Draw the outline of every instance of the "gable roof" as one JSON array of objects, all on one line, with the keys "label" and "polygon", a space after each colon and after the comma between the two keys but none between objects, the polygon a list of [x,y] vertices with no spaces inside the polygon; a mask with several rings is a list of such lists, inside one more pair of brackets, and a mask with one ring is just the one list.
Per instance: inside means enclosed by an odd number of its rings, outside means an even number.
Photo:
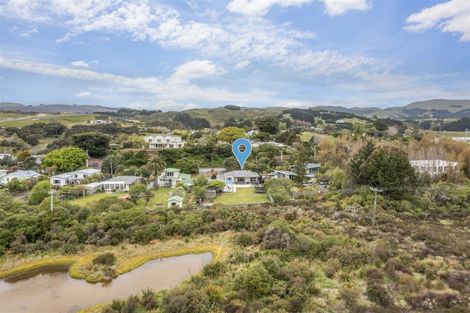
[{"label": "gable roof", "polygon": [[73,177],[76,174],[86,174],[91,175],[96,174],[102,172],[98,169],[90,168],[87,168],[83,169],[70,172],[68,172],[52,176],[50,177],[53,179],[65,179]]},{"label": "gable roof", "polygon": [[183,197],[177,196],[173,196],[169,198],[168,198],[167,202],[173,201],[177,201],[179,202],[183,201]]},{"label": "gable roof", "polygon": [[140,180],[140,177],[138,176],[119,176],[115,177],[103,182],[104,183],[113,183],[113,182],[117,183],[132,184],[138,180]]},{"label": "gable roof", "polygon": [[18,170],[18,171],[10,173],[4,176],[5,177],[21,179],[26,179],[28,178],[40,176],[40,174],[34,171],[30,170]]},{"label": "gable roof", "polygon": [[278,173],[280,173],[287,176],[296,176],[296,173],[291,171],[281,170],[275,170],[274,169],[273,174]]},{"label": "gable roof", "polygon": [[260,175],[252,171],[246,170],[234,170],[236,171],[232,171],[224,173],[224,177],[229,177],[229,176],[233,177],[252,178],[259,178],[260,176]]}]

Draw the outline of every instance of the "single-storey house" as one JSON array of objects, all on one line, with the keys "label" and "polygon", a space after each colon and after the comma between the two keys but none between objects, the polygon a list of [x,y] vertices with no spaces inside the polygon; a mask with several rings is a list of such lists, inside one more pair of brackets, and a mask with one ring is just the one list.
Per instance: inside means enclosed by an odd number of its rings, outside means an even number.
[{"label": "single-storey house", "polygon": [[22,181],[30,179],[36,179],[40,177],[40,174],[34,171],[30,170],[18,170],[18,171],[7,174],[0,176],[0,185],[5,185],[7,184],[14,179],[19,179],[17,180]]},{"label": "single-storey house", "polygon": [[101,189],[107,192],[125,192],[129,191],[130,186],[137,182],[141,180],[141,177],[137,176],[117,176],[106,181],[100,182],[101,185]]},{"label": "single-storey house", "polygon": [[[275,170],[267,175],[269,176],[267,177],[277,179],[282,178],[286,178],[292,180],[293,180],[296,175],[297,175],[295,171],[295,166],[292,166],[290,171],[282,170]],[[319,170],[320,168],[320,164],[314,163],[307,163],[305,166],[305,171],[306,169],[305,175],[308,179],[307,183],[308,182],[312,182],[315,176]]]},{"label": "single-storey house", "polygon": [[71,185],[80,184],[84,179],[93,175],[101,173],[102,172],[98,169],[88,168],[89,169],[84,169],[52,176],[50,179],[51,186],[52,185],[57,187],[61,187],[67,185]]},{"label": "single-storey house", "polygon": [[158,187],[167,187],[174,188],[179,182],[187,186],[191,186],[192,184],[192,179],[190,174],[181,173],[180,169],[172,168],[166,168],[163,172],[157,179],[157,183]]},{"label": "single-storey house", "polygon": [[169,198],[168,198],[167,202],[168,208],[175,207],[183,208],[183,197],[179,196],[173,196]]},{"label": "single-storey house", "polygon": [[224,173],[223,178],[224,176],[224,181],[226,185],[246,186],[248,187],[258,185],[260,182],[260,175],[254,172],[247,170],[234,170],[236,171],[232,171]]},{"label": "single-storey house", "polygon": [[292,180],[293,180],[296,175],[296,173],[292,171],[279,170],[275,170],[267,175],[269,176],[267,177],[277,179],[286,178]]},{"label": "single-storey house", "polygon": [[410,160],[410,164],[415,170],[419,174],[429,174],[430,176],[434,176],[444,174],[451,170],[456,170],[458,166],[458,162],[436,159],[438,160]]}]

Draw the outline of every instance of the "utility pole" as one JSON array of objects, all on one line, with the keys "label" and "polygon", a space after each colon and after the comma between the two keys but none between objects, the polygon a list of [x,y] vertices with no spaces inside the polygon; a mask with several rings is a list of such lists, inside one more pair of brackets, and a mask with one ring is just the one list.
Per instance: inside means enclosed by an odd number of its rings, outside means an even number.
[{"label": "utility pole", "polygon": [[370,190],[374,192],[374,203],[371,220],[372,220],[372,225],[374,226],[376,222],[376,217],[377,199],[377,194],[378,192],[382,193],[383,191],[383,189],[372,187],[370,187]]},{"label": "utility pole", "polygon": [[54,208],[54,197],[55,191],[53,188],[49,193],[51,199],[50,204],[50,211],[53,212]]}]

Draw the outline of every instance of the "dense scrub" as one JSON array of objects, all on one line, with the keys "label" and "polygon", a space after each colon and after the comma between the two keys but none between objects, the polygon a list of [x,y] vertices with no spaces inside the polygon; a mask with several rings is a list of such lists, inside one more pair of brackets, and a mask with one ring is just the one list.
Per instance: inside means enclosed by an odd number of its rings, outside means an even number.
[{"label": "dense scrub", "polygon": [[[470,278],[469,242],[470,208],[463,206],[458,219],[450,219],[447,212],[429,212],[418,219],[412,211],[398,212],[392,209],[380,210],[377,225],[372,227],[363,208],[336,206],[329,208],[317,204],[313,205],[301,205],[297,207],[257,208],[244,213],[257,217],[263,222],[258,227],[237,232],[233,240],[239,248],[234,249],[227,261],[213,263],[206,266],[201,274],[178,288],[153,296],[152,309],[158,308],[159,312],[393,312],[467,312],[470,307],[468,282]],[[146,311],[144,296],[137,296],[125,302],[118,301],[105,308],[104,312],[128,312],[123,309],[130,301],[134,308],[130,312]],[[345,196],[340,201],[349,201],[351,196]],[[263,216],[273,216],[267,221]]]},{"label": "dense scrub", "polygon": [[[104,308],[102,312],[142,312],[155,310],[161,312],[319,312],[467,312],[470,307],[470,230],[470,187],[441,182],[416,191],[416,195],[408,195],[399,200],[380,197],[375,226],[371,224],[372,195],[368,188],[332,190],[322,193],[312,189],[309,197],[307,188],[301,192],[294,185],[281,182],[266,186],[285,191],[294,199],[284,204],[235,209],[218,208],[156,209],[142,207],[116,197],[104,198],[88,206],[81,207],[58,201],[54,211],[50,213],[47,198],[38,206],[30,206],[1,193],[0,210],[0,254],[28,254],[54,250],[63,253],[77,253],[84,245],[107,246],[125,242],[144,244],[152,240],[182,237],[189,239],[196,234],[216,234],[231,230],[236,248],[228,252],[228,258],[207,265],[201,273],[176,289],[156,294],[148,290],[125,301],[119,300]],[[112,270],[114,255],[101,255],[94,262],[94,267],[107,273],[110,279],[116,275]]]}]

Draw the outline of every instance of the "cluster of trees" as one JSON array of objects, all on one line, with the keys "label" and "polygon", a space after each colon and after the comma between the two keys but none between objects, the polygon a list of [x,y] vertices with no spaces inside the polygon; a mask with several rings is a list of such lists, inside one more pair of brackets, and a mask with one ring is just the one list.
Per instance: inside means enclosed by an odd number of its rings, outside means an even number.
[{"label": "cluster of trees", "polygon": [[61,135],[65,132],[66,128],[65,126],[59,123],[55,122],[49,123],[36,123],[19,128],[12,127],[6,128],[6,132],[10,135],[15,134],[26,142],[31,145],[37,145],[40,139],[46,138],[57,137]]},{"label": "cluster of trees", "polygon": [[262,218],[254,214],[226,209],[183,211],[160,210],[154,214],[146,214],[142,208],[135,207],[134,201],[145,197],[146,189],[145,185],[137,185],[131,191],[131,201],[122,200],[117,197],[110,197],[102,199],[87,207],[81,207],[72,205],[67,202],[57,201],[53,213],[49,209],[49,196],[50,186],[47,181],[42,181],[33,188],[33,192],[29,199],[30,206],[13,198],[5,193],[0,193],[0,251],[4,252],[9,251],[13,253],[30,253],[53,249],[68,253],[76,251],[84,244],[101,246],[108,245],[115,245],[121,242],[146,243],[154,239],[163,239],[169,236],[200,234],[231,230],[256,229],[262,222]]},{"label": "cluster of trees", "polygon": [[45,155],[42,165],[47,168],[51,168],[54,173],[55,170],[59,173],[77,170],[81,167],[85,166],[88,157],[86,153],[83,149],[74,146],[71,146],[53,150]]},{"label": "cluster of trees", "polygon": [[403,151],[393,148],[376,148],[374,144],[370,141],[364,145],[352,159],[349,165],[350,174],[353,181],[356,185],[365,185],[383,189],[384,193],[393,196],[399,197],[416,186],[416,178],[415,171],[412,167],[407,157]]},{"label": "cluster of trees", "polygon": [[180,123],[183,127],[191,129],[198,129],[209,128],[211,127],[210,123],[207,119],[203,118],[193,117],[190,114],[182,112],[178,112],[175,117],[174,120]]}]

